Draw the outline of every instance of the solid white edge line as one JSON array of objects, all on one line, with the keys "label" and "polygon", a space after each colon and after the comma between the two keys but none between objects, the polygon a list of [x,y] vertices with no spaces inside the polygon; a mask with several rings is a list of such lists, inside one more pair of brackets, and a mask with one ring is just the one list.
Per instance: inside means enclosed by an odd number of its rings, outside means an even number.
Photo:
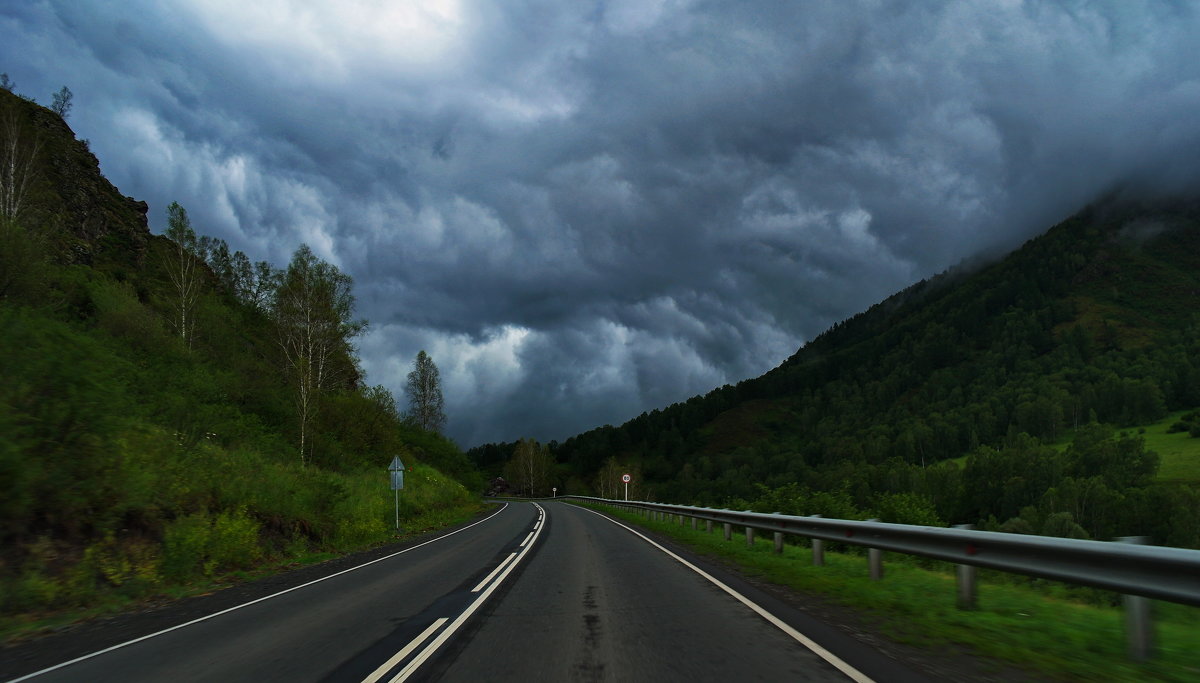
[{"label": "solid white edge line", "polygon": [[420,634],[392,657],[361,682],[364,683],[374,683],[384,676],[387,672],[407,656],[430,636],[435,631],[448,621],[448,618],[443,617],[436,620]]},{"label": "solid white edge line", "polygon": [[513,552],[494,569],[482,580],[473,588],[471,592],[477,592],[482,589],[485,585],[515,557],[516,557],[517,553]]},{"label": "solid white edge line", "polygon": [[94,652],[8,681],[8,683],[18,683],[67,666],[96,657],[121,648],[211,619],[224,614],[298,590],[352,571],[386,560],[449,537],[483,523],[493,518],[508,506],[507,501],[503,507],[487,517],[460,529],[397,552],[282,591],[216,612],[211,614]]},{"label": "solid white edge line", "polygon": [[524,547],[531,539],[539,530],[534,531],[529,533],[525,539],[524,539],[520,545],[520,547]]},{"label": "solid white edge line", "polygon": [[[528,545],[494,582],[489,585],[460,615],[414,658],[388,683],[401,683],[414,673],[441,645],[445,643],[488,598],[533,548],[536,544],[537,536],[540,536],[541,529],[534,536],[533,542]],[[532,503],[541,510],[540,504]]]},{"label": "solid white edge line", "polygon": [[580,509],[596,515],[629,531],[703,577],[739,601],[816,654],[850,678],[858,683],[875,683],[873,680],[820,645],[763,608],[703,570],[654,541],[633,528],[596,511],[576,505]]}]

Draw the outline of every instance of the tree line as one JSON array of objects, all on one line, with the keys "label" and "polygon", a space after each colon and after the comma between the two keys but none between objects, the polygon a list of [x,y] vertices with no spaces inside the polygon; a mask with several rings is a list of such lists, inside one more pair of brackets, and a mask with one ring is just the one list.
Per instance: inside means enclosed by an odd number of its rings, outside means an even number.
[{"label": "tree line", "polygon": [[[875,512],[901,494],[944,522],[1000,526],[1019,519],[1040,530],[1050,518],[1060,530],[1067,514],[1090,536],[1103,539],[1118,528],[1125,534],[1155,533],[1155,541],[1200,545],[1188,528],[1196,484],[1161,482],[1144,476],[1154,463],[1133,445],[1139,437],[1128,430],[1200,404],[1200,230],[1197,206],[1108,202],[1089,208],[994,264],[952,271],[915,285],[818,336],[770,373],[638,416],[621,426],[603,426],[551,445],[551,452],[576,481],[595,489],[594,477],[611,458],[640,465],[659,500],[725,506],[754,502],[770,491],[795,489],[825,501],[844,501],[840,509]],[[1072,445],[1076,458],[1067,460],[1051,444],[1099,430],[1107,436]],[[1147,222],[1170,227],[1143,239],[1127,228]],[[469,452],[483,467],[503,445],[482,446]],[[1093,465],[1108,461],[1141,472],[1133,478]],[[1185,415],[1177,429],[1188,433],[1197,420]]]},{"label": "tree line", "polygon": [[[286,268],[278,269],[265,260],[253,263],[241,249],[231,253],[225,240],[197,235],[185,209],[175,201],[167,207],[168,224],[164,234],[168,241],[159,247],[160,258],[170,280],[173,303],[171,323],[183,344],[190,349],[198,325],[196,313],[200,293],[211,281],[243,305],[266,315],[274,323],[276,343],[293,397],[300,462],[311,462],[314,444],[309,432],[328,393],[340,389],[354,389],[361,377],[352,341],[366,329],[367,321],[354,318],[353,278],[315,255],[307,245],[298,246]],[[421,429],[441,434],[446,420],[438,367],[423,349],[415,357],[407,386],[410,409],[404,419]],[[384,386],[376,386],[362,395],[387,413],[394,411],[395,400]]]}]

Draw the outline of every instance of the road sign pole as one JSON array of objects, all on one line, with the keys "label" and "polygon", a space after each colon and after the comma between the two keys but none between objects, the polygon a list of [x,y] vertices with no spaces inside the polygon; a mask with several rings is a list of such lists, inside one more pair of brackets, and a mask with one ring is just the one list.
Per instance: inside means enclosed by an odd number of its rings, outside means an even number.
[{"label": "road sign pole", "polygon": [[628,482],[625,482],[624,488],[625,490],[625,501],[629,501],[628,492]]},{"label": "road sign pole", "polygon": [[399,492],[404,486],[404,465],[398,456],[394,456],[389,466],[390,482],[390,486],[394,492],[395,518],[395,528],[398,533],[400,531],[399,522],[398,500]]}]

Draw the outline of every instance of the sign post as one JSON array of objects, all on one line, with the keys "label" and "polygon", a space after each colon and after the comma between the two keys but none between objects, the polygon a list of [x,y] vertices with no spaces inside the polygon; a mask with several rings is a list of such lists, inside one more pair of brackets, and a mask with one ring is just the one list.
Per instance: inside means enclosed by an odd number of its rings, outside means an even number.
[{"label": "sign post", "polygon": [[404,466],[398,456],[394,456],[389,467],[391,489],[394,491],[395,505],[395,529],[399,532],[398,496],[400,492],[404,487]]},{"label": "sign post", "polygon": [[552,487],[552,497],[556,498],[557,487]]},{"label": "sign post", "polygon": [[622,475],[622,481],[624,482],[625,494],[625,501],[629,501],[628,492],[628,485],[631,480],[631,476],[627,473]]}]

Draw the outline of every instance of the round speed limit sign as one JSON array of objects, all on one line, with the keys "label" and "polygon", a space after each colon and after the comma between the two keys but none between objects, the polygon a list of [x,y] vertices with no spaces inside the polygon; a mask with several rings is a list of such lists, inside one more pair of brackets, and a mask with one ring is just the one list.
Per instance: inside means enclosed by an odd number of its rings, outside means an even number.
[{"label": "round speed limit sign", "polygon": [[631,476],[628,474],[624,474],[622,477],[622,481],[625,483],[629,483],[631,480]]}]

